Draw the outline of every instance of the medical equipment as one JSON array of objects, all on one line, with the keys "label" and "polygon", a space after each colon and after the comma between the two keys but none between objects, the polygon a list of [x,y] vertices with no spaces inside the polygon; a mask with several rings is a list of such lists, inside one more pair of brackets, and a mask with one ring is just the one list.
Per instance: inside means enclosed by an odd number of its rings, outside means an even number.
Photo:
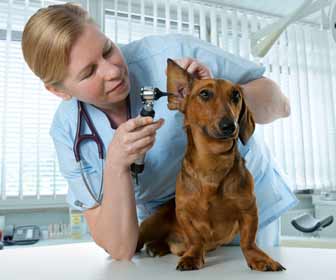
[{"label": "medical equipment", "polygon": [[87,233],[87,229],[84,217],[82,213],[74,211],[71,211],[70,219],[70,223],[71,231],[70,229],[71,235],[71,239],[80,239]]},{"label": "medical equipment", "polygon": [[292,220],[291,223],[294,227],[294,228],[303,233],[308,234],[313,234],[313,236],[318,237],[319,237],[319,233],[322,229],[327,227],[332,224],[334,219],[332,215],[325,217],[321,219],[314,218],[313,216],[307,213],[304,213],[297,217]]},{"label": "medical equipment", "polygon": [[27,245],[34,244],[40,240],[40,235],[41,235],[39,227],[35,225],[31,225],[19,226],[9,225],[5,228],[4,235],[4,245]]},{"label": "medical equipment", "polygon": [[[103,170],[104,159],[103,156],[103,144],[100,138],[98,133],[95,128],[91,119],[85,108],[83,101],[78,101],[77,104],[78,109],[77,126],[76,133],[73,150],[75,157],[77,163],[85,186],[90,195],[96,202],[94,206],[100,205],[103,197],[102,191],[103,189],[103,173],[102,171],[99,193],[97,197],[93,192],[93,190],[90,186],[89,181],[84,175],[82,161],[80,155],[80,145],[83,141],[92,140],[96,143],[98,150],[98,156],[101,161],[102,169]],[[91,132],[91,134],[81,134],[83,126],[82,127],[83,121],[86,121],[87,125]],[[85,204],[78,200],[74,202],[76,206],[84,208],[89,209]]]},{"label": "medical equipment", "polygon": [[[153,118],[154,118],[155,114],[155,112],[153,108],[154,106],[154,100],[158,100],[160,98],[164,96],[168,96],[170,94],[168,93],[160,91],[158,88],[147,87],[143,87],[145,88],[141,88],[141,93],[140,95],[143,103],[143,107],[140,113],[141,116],[145,117],[149,116]],[[136,181],[136,184],[138,184],[138,174],[143,172],[144,168],[144,161],[145,155],[136,160],[130,167],[131,172]]]},{"label": "medical equipment", "polygon": [[315,0],[313,3],[313,0],[305,0],[298,8],[288,15],[271,24],[266,26],[260,30],[255,32],[251,34],[251,51],[253,56],[260,57],[264,57],[279,37],[283,31],[287,28],[287,26],[294,22],[312,14],[320,10],[322,11],[322,17],[324,11],[323,9],[328,6],[330,6],[329,11],[329,19],[325,19],[325,15],[323,18],[325,22],[326,21],[330,21],[330,24],[327,24],[331,30],[335,41],[336,41],[335,20],[336,16],[335,5],[336,1],[332,2],[331,0]]},{"label": "medical equipment", "polygon": [[322,200],[329,201],[336,201],[336,191],[330,190],[328,191],[321,191],[320,195],[320,199]]},{"label": "medical equipment", "polygon": [[[79,207],[87,209],[93,208],[101,204],[103,197],[103,171],[102,173],[100,183],[100,187],[98,195],[95,194],[93,189],[90,185],[88,177],[84,174],[83,169],[82,161],[80,155],[80,144],[84,141],[91,140],[95,142],[97,146],[99,159],[101,160],[101,170],[103,170],[104,161],[103,148],[103,143],[88,113],[85,108],[85,104],[79,100],[77,103],[78,111],[77,126],[75,139],[73,149],[76,161],[82,177],[85,186],[91,197],[94,199],[95,203],[92,207],[89,207],[82,202],[78,200],[75,201],[74,204]],[[160,91],[159,88],[145,87],[141,89],[140,97],[141,96],[143,107],[140,113],[141,116],[150,116],[154,118],[155,113],[153,109],[154,101],[157,100],[163,96],[168,96],[170,93]],[[130,166],[130,170],[132,175],[138,185],[138,174],[144,171],[144,158],[139,158]],[[90,131],[90,134],[82,134],[84,120],[86,122],[88,127]]]}]

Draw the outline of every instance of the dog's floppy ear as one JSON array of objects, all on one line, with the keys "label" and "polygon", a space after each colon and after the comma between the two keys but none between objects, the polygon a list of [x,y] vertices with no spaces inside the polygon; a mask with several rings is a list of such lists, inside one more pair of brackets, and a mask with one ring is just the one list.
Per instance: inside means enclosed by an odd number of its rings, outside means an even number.
[{"label": "dog's floppy ear", "polygon": [[167,59],[167,91],[175,95],[168,95],[168,108],[171,110],[178,110],[184,112],[187,97],[190,92],[192,80],[192,76],[175,62],[171,59]]},{"label": "dog's floppy ear", "polygon": [[239,118],[239,137],[241,141],[245,146],[249,139],[252,135],[255,129],[255,122],[253,118],[252,114],[246,105],[244,98],[242,96],[242,104],[240,113]]}]

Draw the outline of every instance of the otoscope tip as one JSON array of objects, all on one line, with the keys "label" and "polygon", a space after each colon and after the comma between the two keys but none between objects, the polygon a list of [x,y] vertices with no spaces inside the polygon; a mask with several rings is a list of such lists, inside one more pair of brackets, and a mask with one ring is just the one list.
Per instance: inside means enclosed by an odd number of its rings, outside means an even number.
[{"label": "otoscope tip", "polygon": [[164,92],[160,90],[157,88],[154,89],[155,93],[155,100],[156,100],[164,96],[172,96],[175,94],[168,92]]}]

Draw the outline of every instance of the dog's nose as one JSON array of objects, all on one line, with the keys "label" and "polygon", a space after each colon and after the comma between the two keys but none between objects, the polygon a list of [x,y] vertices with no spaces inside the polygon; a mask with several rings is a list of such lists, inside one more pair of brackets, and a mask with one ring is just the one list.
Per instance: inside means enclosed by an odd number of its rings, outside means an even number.
[{"label": "dog's nose", "polygon": [[224,118],[220,120],[219,124],[219,128],[224,136],[231,136],[234,132],[236,129],[236,125],[234,121],[230,119],[226,118]]}]

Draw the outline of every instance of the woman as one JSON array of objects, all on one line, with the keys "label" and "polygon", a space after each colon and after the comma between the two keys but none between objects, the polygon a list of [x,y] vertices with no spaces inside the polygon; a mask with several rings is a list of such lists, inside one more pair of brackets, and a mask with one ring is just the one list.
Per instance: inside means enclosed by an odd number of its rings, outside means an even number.
[{"label": "woman", "polygon": [[[156,102],[154,108],[158,117],[154,120],[148,117],[137,117],[142,105],[139,95],[141,86],[154,86],[162,89],[166,88],[165,68],[167,58],[183,58],[176,60],[180,65],[199,78],[210,78],[212,70],[214,77],[227,79],[242,84],[246,101],[257,123],[266,123],[289,115],[289,106],[286,98],[272,81],[262,77],[264,69],[191,37],[182,35],[152,36],[125,46],[120,51],[116,45],[106,37],[83,9],[75,5],[66,4],[51,6],[40,10],[30,18],[23,32],[22,47],[25,60],[34,73],[43,81],[47,90],[63,99],[55,115],[50,131],[57,151],[60,168],[69,185],[67,200],[72,207],[83,210],[93,239],[115,259],[129,259],[133,256],[136,246],[138,234],[138,222],[147,216],[159,206],[174,196],[175,180],[184,152],[186,141],[182,125],[182,117],[179,113],[167,110],[167,100],[162,98]],[[296,204],[296,200],[289,190],[288,183],[283,179],[264,145],[253,136],[247,146],[240,145],[240,151],[247,161],[247,165],[254,177],[260,218],[260,228],[258,239],[263,244],[277,245],[279,236],[278,227],[278,218],[285,211]],[[103,143],[104,157],[104,167],[98,157],[96,144],[92,141],[83,142],[80,147],[80,156],[83,161],[82,169],[95,195],[98,196],[101,180],[104,194],[101,202],[97,203],[86,187],[75,158],[73,150],[77,127],[78,101],[82,101]],[[135,183],[131,178],[129,167],[137,158],[146,153],[145,170],[139,177],[139,184]],[[86,133],[90,133],[86,122],[83,129]]]}]

